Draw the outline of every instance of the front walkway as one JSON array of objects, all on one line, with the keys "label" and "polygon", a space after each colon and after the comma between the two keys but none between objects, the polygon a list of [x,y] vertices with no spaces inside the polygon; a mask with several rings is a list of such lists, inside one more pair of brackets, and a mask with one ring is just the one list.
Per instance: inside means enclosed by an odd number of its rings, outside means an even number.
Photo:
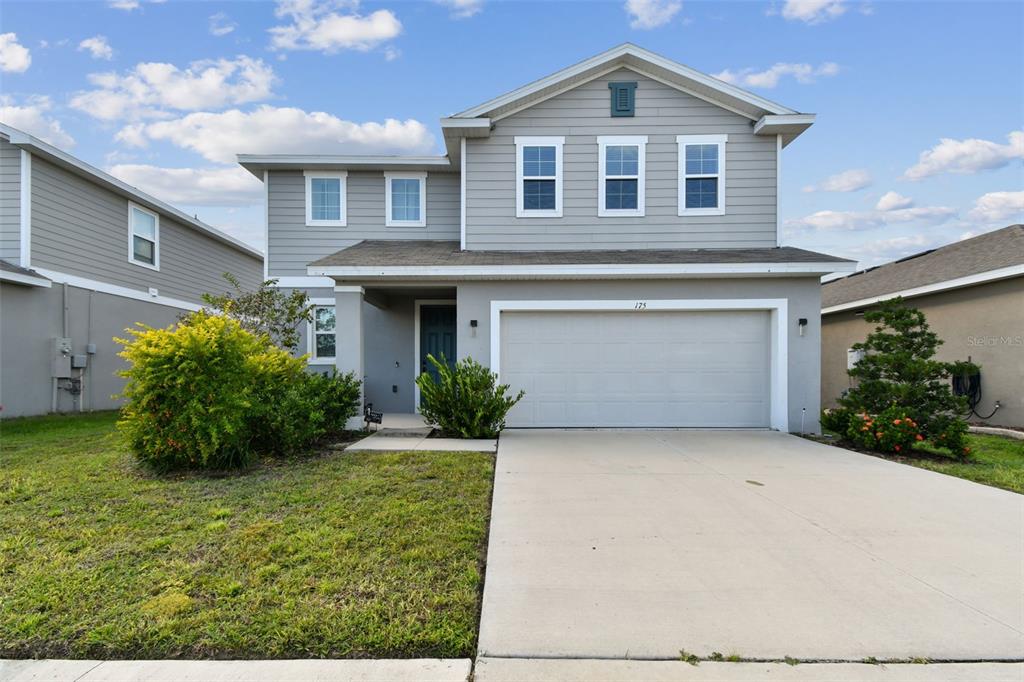
[{"label": "front walkway", "polygon": [[479,650],[481,657],[628,658],[678,659],[682,649],[705,658],[716,652],[751,659],[895,659],[921,657],[940,660],[1019,659],[1024,655],[1024,596],[1020,573],[1024,562],[1024,496],[773,432],[685,431],[507,431],[502,434],[498,455]]}]

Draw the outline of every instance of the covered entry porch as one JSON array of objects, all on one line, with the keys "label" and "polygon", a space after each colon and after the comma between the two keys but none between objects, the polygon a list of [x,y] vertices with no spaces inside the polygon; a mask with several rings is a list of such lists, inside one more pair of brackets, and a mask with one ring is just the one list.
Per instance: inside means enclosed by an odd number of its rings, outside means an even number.
[{"label": "covered entry porch", "polygon": [[336,322],[335,334],[336,366],[339,372],[354,372],[364,380],[364,403],[373,403],[374,410],[394,415],[413,415],[418,411],[419,397],[415,379],[423,371],[430,371],[426,358],[427,354],[444,355],[453,362],[457,357],[456,330],[456,289],[454,285],[420,286],[384,285],[357,283],[339,283],[334,290]]}]

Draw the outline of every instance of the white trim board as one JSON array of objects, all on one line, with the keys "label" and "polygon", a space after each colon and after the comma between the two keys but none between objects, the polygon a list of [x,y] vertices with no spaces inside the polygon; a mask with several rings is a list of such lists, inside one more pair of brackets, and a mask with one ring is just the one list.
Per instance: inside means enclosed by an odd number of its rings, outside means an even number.
[{"label": "white trim board", "polygon": [[822,315],[865,307],[897,297],[910,298],[971,286],[1024,275],[1024,264],[997,269],[935,283],[887,293],[880,295],[839,304],[822,309]]},{"label": "white trim board", "polygon": [[80,288],[150,303],[192,311],[199,311],[203,306],[199,304],[160,295],[154,296],[147,292],[59,272],[41,268],[34,268],[38,273],[48,278],[54,283],[60,284],[65,283]]},{"label": "white trim board", "polygon": [[770,378],[770,424],[772,428],[784,432],[789,432],[788,397],[788,299],[678,299],[670,300],[648,299],[619,300],[492,300],[490,307],[490,370],[501,376],[501,316],[502,312],[579,311],[610,311],[633,312],[640,314],[657,311],[768,310],[771,314],[771,332],[772,340]]},{"label": "white trim board", "polygon": [[457,299],[414,299],[414,347],[413,372],[414,413],[419,414],[420,410],[420,389],[416,383],[416,379],[421,373],[419,366],[420,358],[420,323],[421,307],[424,305],[446,305],[457,306]]},{"label": "white trim board", "polygon": [[334,279],[327,277],[295,276],[280,276],[268,275],[266,279],[270,279],[277,280],[276,287],[281,288],[312,289],[321,288],[332,289],[336,284]]},{"label": "white trim board", "polygon": [[438,278],[452,280],[466,279],[563,278],[569,279],[638,278],[732,276],[818,276],[829,273],[854,271],[857,263],[849,262],[751,263],[637,264],[631,265],[597,264],[571,265],[483,265],[461,266],[333,266],[311,267],[307,269],[310,276],[343,277],[353,279],[364,278],[405,277]]},{"label": "white trim board", "polygon": [[23,148],[20,155],[20,229],[19,266],[26,268],[31,268],[31,246],[32,170],[32,156],[30,152]]},{"label": "white trim board", "polygon": [[50,288],[52,285],[52,281],[44,277],[35,277],[21,273],[8,271],[4,270],[0,270],[0,281],[8,282],[38,287]]}]

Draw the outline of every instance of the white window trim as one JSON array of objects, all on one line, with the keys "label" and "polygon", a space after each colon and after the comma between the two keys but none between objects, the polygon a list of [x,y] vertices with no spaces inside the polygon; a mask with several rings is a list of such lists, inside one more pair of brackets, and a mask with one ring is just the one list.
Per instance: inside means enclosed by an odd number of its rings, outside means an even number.
[{"label": "white window trim", "polygon": [[788,386],[788,357],[790,325],[788,299],[679,299],[669,300],[647,299],[641,300],[631,299],[627,300],[492,300],[490,307],[490,370],[498,375],[501,381],[501,328],[503,312],[544,311],[615,311],[639,314],[655,311],[755,310],[767,310],[771,313],[770,331],[772,346],[770,353],[770,427],[783,432],[789,431]]},{"label": "white window trim", "polygon": [[[516,147],[516,218],[561,218],[563,210],[563,178],[564,174],[563,157],[564,136],[516,136],[514,140]],[[525,210],[523,192],[523,149],[528,146],[555,146],[556,174],[554,178],[555,182],[555,210]]]},{"label": "white window trim", "polygon": [[[427,173],[391,173],[385,172],[385,223],[385,227],[426,227],[426,197]],[[396,220],[392,218],[392,193],[391,182],[394,179],[419,180],[419,220]]]},{"label": "white window trim", "polygon": [[[316,357],[315,352],[316,347],[315,342],[316,335],[315,322],[316,308],[327,307],[335,308],[336,313],[336,301],[332,298],[311,298],[310,303],[314,306],[313,319],[307,322],[307,345],[308,365],[336,365],[336,357]],[[335,340],[336,346],[335,351],[337,354],[337,339]],[[336,317],[336,329],[337,327],[337,315]]]},{"label": "white window trim", "polygon": [[[597,140],[599,149],[598,217],[643,217],[645,213],[645,149],[648,140],[647,136],[599,136]],[[637,178],[638,197],[636,209],[606,209],[606,179],[633,179],[635,176],[608,176],[606,172],[606,150],[607,146],[638,146],[638,171]]]},{"label": "white window trim", "polygon": [[[129,225],[128,252],[128,258],[129,262],[135,265],[158,271],[160,270],[160,257],[161,253],[160,242],[160,218],[159,214],[155,212],[129,201],[128,204],[128,221]],[[135,259],[134,242],[135,233],[133,216],[135,210],[145,213],[154,218],[154,263],[151,264]]]},{"label": "white window trim", "polygon": [[[729,135],[678,135],[676,139],[678,148],[678,216],[703,216],[724,215],[726,211],[726,145]],[[718,150],[718,208],[685,208],[685,186],[687,178],[711,177],[703,174],[687,175],[685,171],[685,146],[697,144],[718,144]]]},{"label": "white window trim", "polygon": [[[306,226],[347,227],[347,171],[305,171],[305,190]],[[340,220],[313,220],[312,215],[312,198],[311,179],[340,179]]]}]

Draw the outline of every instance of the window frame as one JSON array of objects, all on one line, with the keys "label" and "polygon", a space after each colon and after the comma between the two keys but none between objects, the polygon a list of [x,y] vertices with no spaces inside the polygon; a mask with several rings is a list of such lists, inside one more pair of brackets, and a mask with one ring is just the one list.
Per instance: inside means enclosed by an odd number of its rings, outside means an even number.
[{"label": "window frame", "polygon": [[[426,197],[427,173],[393,172],[385,172],[385,227],[426,227],[427,222],[426,213]],[[391,184],[392,180],[419,180],[419,212],[420,218],[416,220],[397,220],[392,218],[392,204],[393,200]]]},{"label": "window frame", "polygon": [[[128,261],[135,265],[158,271],[160,270],[160,216],[157,212],[153,211],[133,202],[128,201]],[[136,259],[134,243],[135,233],[134,214],[136,210],[151,216],[154,220],[154,236],[153,240],[154,256],[152,264]],[[150,241],[148,237],[143,237],[140,234],[140,238]]]},{"label": "window frame", "polygon": [[[705,216],[726,215],[726,146],[728,139],[728,134],[720,135],[680,135],[676,137],[678,152],[677,186],[678,196],[678,216]],[[718,206],[714,208],[686,208],[686,179],[706,179],[717,176],[709,174],[686,174],[686,147],[692,145],[712,145],[718,145],[718,161],[717,188]]]},{"label": "window frame", "polygon": [[[347,227],[347,171],[304,171],[305,185],[305,208],[306,226]],[[339,220],[314,220],[312,210],[312,183],[313,179],[338,179],[340,184]]]},{"label": "window frame", "polygon": [[[648,136],[597,136],[599,169],[598,176],[598,217],[645,217],[645,152]],[[606,209],[606,181],[610,179],[637,179],[637,209]],[[606,149],[610,146],[636,146],[638,150],[638,162],[637,175],[621,175],[611,176],[607,175],[607,166]]]},{"label": "window frame", "polygon": [[[307,351],[308,357],[307,364],[314,365],[335,365],[337,357],[337,314],[335,301],[331,299],[310,299],[313,305],[312,318],[307,324]],[[316,315],[317,309],[330,308],[335,310],[335,355],[331,357],[320,357],[316,355],[316,339],[317,335],[331,333],[329,332],[318,332],[316,328]]]},{"label": "window frame", "polygon": [[[561,218],[563,214],[563,179],[564,175],[563,158],[564,136],[516,136],[514,140],[516,151],[515,159],[516,167],[516,218]],[[555,179],[555,209],[525,209],[523,185],[525,179],[539,179],[546,180]],[[524,147],[555,147],[555,176],[524,176],[523,169],[523,159]]]}]

